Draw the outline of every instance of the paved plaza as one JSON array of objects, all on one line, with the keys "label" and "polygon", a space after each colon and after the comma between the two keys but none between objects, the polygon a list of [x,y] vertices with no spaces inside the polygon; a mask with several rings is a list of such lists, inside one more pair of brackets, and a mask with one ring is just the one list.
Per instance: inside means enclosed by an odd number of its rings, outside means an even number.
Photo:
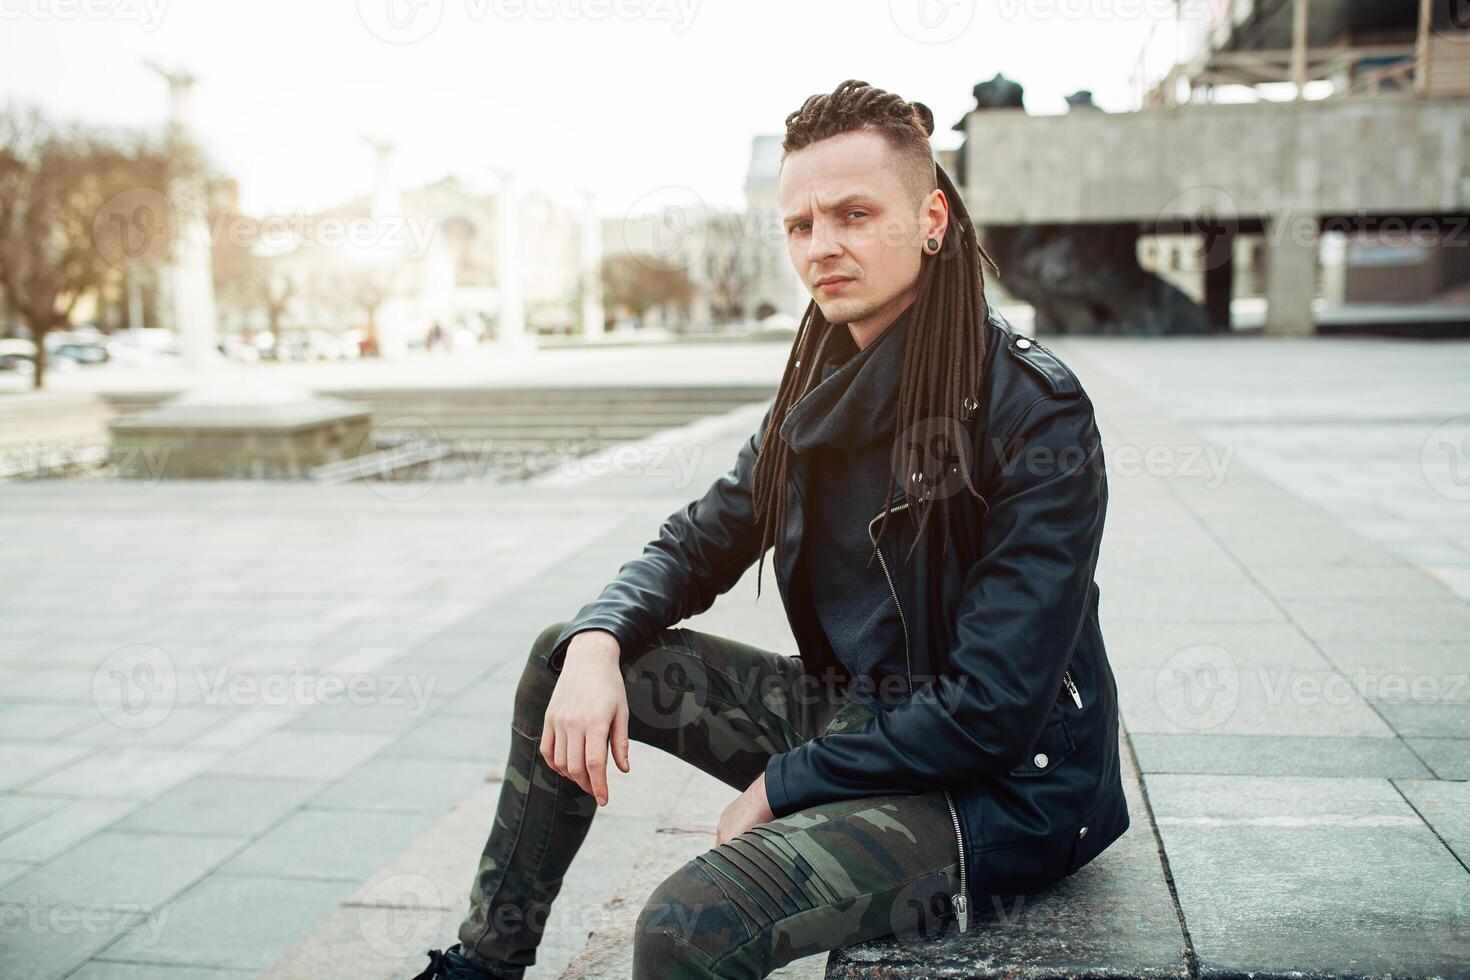
[{"label": "paved plaza", "polygon": [[[765,408],[756,404],[650,439],[652,451],[518,485],[450,479],[328,486],[289,482],[48,480],[0,484],[0,979],[407,978],[422,969],[424,949],[451,943],[499,790],[514,688],[532,639],[545,625],[568,618],[655,534],[659,522],[725,471]],[[1123,839],[1074,877],[1110,884],[1109,913],[1078,917],[1075,948],[1060,939],[1027,969],[1091,975],[1470,975],[1470,368],[1470,343],[1231,337],[1199,340],[1059,339],[1050,345],[1075,368],[1097,404],[1110,471],[1110,501],[1099,576],[1103,632],[1121,694],[1127,786],[1138,818]],[[671,757],[635,743],[554,910],[533,978],[627,976],[627,928],[660,877],[712,844],[715,819],[734,793]],[[504,376],[559,383],[710,379],[775,383],[787,352],[778,344],[694,345],[545,352]],[[758,603],[753,570],[691,626],[795,654],[769,564]],[[1005,936],[971,932],[976,968],[1005,973]],[[782,977],[821,977],[822,956],[782,970]]]}]

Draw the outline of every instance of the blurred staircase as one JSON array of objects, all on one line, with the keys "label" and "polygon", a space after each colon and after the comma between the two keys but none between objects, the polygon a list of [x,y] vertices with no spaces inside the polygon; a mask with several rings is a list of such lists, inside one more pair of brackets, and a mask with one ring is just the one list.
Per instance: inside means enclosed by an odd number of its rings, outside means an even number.
[{"label": "blurred staircase", "polygon": [[589,451],[639,439],[707,416],[722,414],[738,406],[773,398],[776,389],[770,385],[728,385],[724,386],[600,387],[533,387],[454,389],[339,389],[324,393],[370,406],[374,419],[374,433],[389,435],[400,432],[422,435],[426,422],[443,442],[472,441],[476,448],[488,439],[501,446],[576,444]]}]

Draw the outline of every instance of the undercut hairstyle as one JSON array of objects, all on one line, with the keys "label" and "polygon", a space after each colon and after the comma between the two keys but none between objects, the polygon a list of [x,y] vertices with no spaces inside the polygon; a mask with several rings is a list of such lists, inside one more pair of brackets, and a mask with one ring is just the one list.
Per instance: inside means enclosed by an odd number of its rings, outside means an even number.
[{"label": "undercut hairstyle", "polygon": [[[890,517],[892,479],[902,482],[910,523],[918,529],[904,562],[911,558],[936,506],[941,510],[943,556],[949,544],[949,502],[962,486],[985,503],[969,477],[971,448],[960,424],[978,410],[987,315],[982,261],[997,268],[979,244],[976,230],[953,182],[935,160],[929,139],[935,126],[930,109],[858,80],[848,79],[829,94],[814,94],[786,118],[782,162],[793,152],[841,133],[868,131],[881,134],[893,152],[894,169],[914,191],[915,207],[932,189],[942,189],[949,205],[949,224],[936,254],[921,250],[917,292],[905,338],[894,439],[890,453],[891,473],[882,519],[875,536],[880,539]],[[778,432],[789,410],[820,381],[820,368],[836,330],[847,326],[828,322],[813,299],[803,314],[763,436],[753,475],[753,507],[760,531],[757,597],[766,549],[774,547],[777,567],[781,567],[789,474],[793,452]]]}]

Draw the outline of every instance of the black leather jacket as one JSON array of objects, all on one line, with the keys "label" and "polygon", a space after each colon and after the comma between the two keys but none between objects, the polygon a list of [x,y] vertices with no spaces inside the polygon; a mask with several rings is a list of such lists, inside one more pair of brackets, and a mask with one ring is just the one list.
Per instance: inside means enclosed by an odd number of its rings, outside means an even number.
[{"label": "black leather jacket", "polygon": [[[769,760],[765,791],[776,817],[836,799],[944,789],[954,821],[963,885],[955,900],[963,928],[969,910],[1041,891],[1091,860],[1130,826],[1119,768],[1117,691],[1097,619],[1099,591],[1094,578],[1108,497],[1103,452],[1091,402],[1072,370],[1042,345],[1019,335],[993,310],[986,322],[987,346],[979,408],[962,424],[970,444],[971,478],[985,502],[959,487],[947,555],[939,559],[939,513],[908,563],[903,559],[914,537],[900,489],[878,548],[905,625],[914,692],[854,729],[823,735]],[[565,626],[552,651],[551,664],[558,670],[572,634],[595,627],[614,633],[627,657],[664,628],[709,608],[758,559],[751,476],[770,410],[738,454],[735,465],[700,497],[666,519],[656,539]],[[811,674],[840,670],[809,603],[791,580],[803,526],[805,474],[797,455],[793,462],[782,563],[775,576],[802,661]]]}]

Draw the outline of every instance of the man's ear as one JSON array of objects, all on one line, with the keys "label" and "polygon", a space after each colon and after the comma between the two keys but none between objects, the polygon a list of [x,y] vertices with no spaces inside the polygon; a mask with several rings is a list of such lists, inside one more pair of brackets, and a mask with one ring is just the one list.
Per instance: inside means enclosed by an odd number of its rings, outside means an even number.
[{"label": "man's ear", "polygon": [[947,229],[949,216],[949,205],[942,189],[936,188],[925,197],[924,209],[921,215],[921,225],[925,231],[924,239],[933,238],[942,242]]}]

